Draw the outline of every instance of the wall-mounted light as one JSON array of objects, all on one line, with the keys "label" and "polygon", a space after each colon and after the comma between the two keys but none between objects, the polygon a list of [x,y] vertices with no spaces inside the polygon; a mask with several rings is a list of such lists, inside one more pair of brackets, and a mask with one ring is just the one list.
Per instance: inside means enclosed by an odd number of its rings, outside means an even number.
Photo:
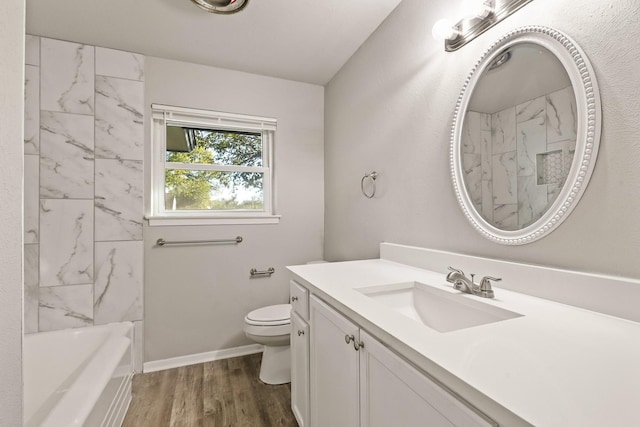
[{"label": "wall-mounted light", "polygon": [[495,0],[462,0],[461,4],[461,8],[462,16],[469,18],[473,18],[484,19],[490,16],[495,10]]},{"label": "wall-mounted light", "polygon": [[525,5],[534,0],[462,0],[461,7],[460,20],[456,23],[452,23],[445,19],[438,20],[434,25],[432,31],[432,36],[438,40],[444,40],[445,47],[445,51],[454,51],[460,48],[475,38]]},{"label": "wall-mounted light", "polygon": [[453,40],[460,35],[460,31],[454,25],[450,20],[444,18],[437,21],[434,25],[432,29],[432,33],[433,37],[437,40]]}]

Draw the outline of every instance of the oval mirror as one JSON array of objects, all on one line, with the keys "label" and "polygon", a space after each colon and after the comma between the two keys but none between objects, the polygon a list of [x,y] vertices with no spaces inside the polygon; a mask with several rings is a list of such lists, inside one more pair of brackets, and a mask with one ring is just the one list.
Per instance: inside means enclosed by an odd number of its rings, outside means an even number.
[{"label": "oval mirror", "polygon": [[517,29],[507,34],[492,45],[473,68],[460,94],[454,115],[450,156],[453,181],[458,200],[467,218],[483,236],[498,243],[514,245],[535,241],[555,229],[573,209],[584,191],[594,167],[600,138],[601,112],[599,94],[594,73],[585,54],[569,37],[553,29],[535,26]]}]

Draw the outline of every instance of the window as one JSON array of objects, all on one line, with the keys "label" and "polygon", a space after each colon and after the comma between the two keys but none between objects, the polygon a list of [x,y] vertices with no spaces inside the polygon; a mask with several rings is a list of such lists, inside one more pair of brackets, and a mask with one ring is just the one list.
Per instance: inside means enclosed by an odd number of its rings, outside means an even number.
[{"label": "window", "polygon": [[196,224],[216,224],[271,223],[278,222],[278,217],[274,214],[273,191],[273,143],[276,126],[276,119],[167,106],[153,104],[152,109],[153,122],[152,131],[152,177],[149,225]]}]

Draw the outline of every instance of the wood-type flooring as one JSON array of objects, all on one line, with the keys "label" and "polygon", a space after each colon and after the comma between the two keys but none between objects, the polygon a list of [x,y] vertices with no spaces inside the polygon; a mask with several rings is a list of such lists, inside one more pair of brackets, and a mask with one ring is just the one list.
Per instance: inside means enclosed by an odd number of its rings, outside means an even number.
[{"label": "wood-type flooring", "polygon": [[252,355],[221,360],[155,372],[135,375],[133,379],[132,401],[122,427],[268,427],[275,426],[298,427],[297,423],[291,410],[290,399],[290,384],[278,385],[266,385],[258,379],[261,357],[261,353]]}]

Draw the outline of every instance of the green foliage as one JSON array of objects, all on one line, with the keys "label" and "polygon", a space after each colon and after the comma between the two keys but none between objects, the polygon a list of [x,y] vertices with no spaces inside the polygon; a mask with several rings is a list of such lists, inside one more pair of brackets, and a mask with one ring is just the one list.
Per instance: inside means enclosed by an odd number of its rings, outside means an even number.
[{"label": "green foliage", "polygon": [[[179,169],[181,170],[167,170],[165,174],[165,205],[167,209],[171,209],[175,200],[176,209],[191,209],[195,210],[210,209],[262,209],[262,197],[240,203],[236,201],[235,194],[238,188],[253,189],[262,194],[262,174],[253,172],[229,172]],[[204,130],[195,130],[195,146],[190,152],[167,152],[165,159],[169,162],[195,164],[209,164],[243,166],[262,166],[262,140],[260,134],[250,134]],[[227,199],[214,196],[227,188],[232,188],[232,197]]]}]

